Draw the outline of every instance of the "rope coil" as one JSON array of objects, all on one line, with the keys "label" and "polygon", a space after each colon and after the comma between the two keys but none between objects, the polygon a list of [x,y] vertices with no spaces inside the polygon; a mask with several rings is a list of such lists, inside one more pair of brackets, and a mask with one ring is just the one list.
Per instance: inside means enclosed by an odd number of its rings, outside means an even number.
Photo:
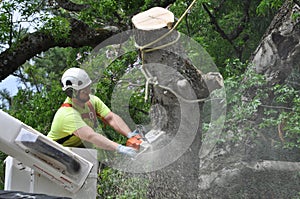
[{"label": "rope coil", "polygon": [[171,92],[177,97],[186,102],[192,103],[196,103],[205,101],[208,99],[207,98],[192,100],[187,99],[183,97],[170,88],[159,84],[156,78],[151,75],[147,70],[144,63],[144,56],[146,52],[150,52],[164,48],[174,44],[178,42],[180,38],[181,35],[178,31],[178,35],[176,39],[166,44],[151,48],[151,46],[155,44],[163,39],[169,35],[175,30],[182,20],[193,6],[196,2],[198,0],[193,0],[193,1],[181,16],[173,27],[166,33],[161,36],[155,40],[147,44],[142,46],[137,46],[139,45],[135,44],[138,49],[139,49],[141,56],[142,67],[141,70],[146,79],[145,88],[145,96],[144,98],[146,102],[148,99],[148,93],[149,85],[150,83],[163,89],[167,90]]}]

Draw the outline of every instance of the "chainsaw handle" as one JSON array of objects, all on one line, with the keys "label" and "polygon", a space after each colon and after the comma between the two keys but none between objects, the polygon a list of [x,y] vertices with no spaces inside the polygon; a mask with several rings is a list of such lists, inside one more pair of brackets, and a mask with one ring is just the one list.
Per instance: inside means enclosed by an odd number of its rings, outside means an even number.
[{"label": "chainsaw handle", "polygon": [[143,141],[141,135],[137,134],[139,135],[136,135],[128,139],[126,143],[126,146],[131,147],[137,150],[139,150],[140,146],[140,145]]},{"label": "chainsaw handle", "polygon": [[129,132],[127,136],[128,139],[129,137],[129,139],[135,136],[140,134],[140,131],[137,129],[132,132]]}]

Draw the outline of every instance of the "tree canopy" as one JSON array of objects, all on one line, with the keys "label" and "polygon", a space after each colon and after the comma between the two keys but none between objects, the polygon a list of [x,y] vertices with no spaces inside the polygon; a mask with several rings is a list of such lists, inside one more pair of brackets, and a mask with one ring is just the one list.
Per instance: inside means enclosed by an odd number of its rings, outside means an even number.
[{"label": "tree canopy", "polygon": [[[177,18],[182,14],[190,2],[182,1],[115,1],[107,0],[99,2],[95,1],[21,1],[1,1],[1,50],[0,59],[4,61],[0,64],[1,74],[1,80],[13,73],[24,63],[34,57],[54,47],[68,47],[79,48],[85,46],[94,47],[106,39],[119,32],[134,28],[131,23],[132,16],[153,6],[167,7],[174,12]],[[246,61],[255,48],[261,36],[270,22],[275,11],[280,5],[281,1],[262,1],[258,0],[254,1],[212,1],[200,0],[192,9],[181,24],[179,30],[192,37],[202,45],[206,47],[208,52],[215,58],[218,66],[223,66],[225,60],[229,57],[235,57]],[[219,53],[216,49],[220,49]]]}]

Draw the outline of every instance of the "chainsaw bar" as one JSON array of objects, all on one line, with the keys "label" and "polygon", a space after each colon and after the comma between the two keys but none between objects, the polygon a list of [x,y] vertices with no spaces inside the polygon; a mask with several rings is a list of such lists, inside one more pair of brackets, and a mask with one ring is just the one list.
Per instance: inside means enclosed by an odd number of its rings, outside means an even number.
[{"label": "chainsaw bar", "polygon": [[146,141],[151,144],[152,143],[154,142],[163,135],[166,133],[164,131],[156,130],[150,130],[145,136]]}]

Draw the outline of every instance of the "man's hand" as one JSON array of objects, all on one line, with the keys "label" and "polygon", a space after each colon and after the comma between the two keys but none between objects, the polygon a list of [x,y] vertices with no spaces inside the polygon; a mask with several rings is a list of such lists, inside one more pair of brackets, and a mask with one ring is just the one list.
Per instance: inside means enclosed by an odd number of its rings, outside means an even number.
[{"label": "man's hand", "polygon": [[137,150],[135,150],[135,149],[131,147],[127,147],[120,144],[119,146],[118,144],[117,150],[119,153],[131,156],[131,157],[135,157],[137,154]]},{"label": "man's hand", "polygon": [[140,133],[137,129],[132,132],[128,133],[127,138],[130,138],[140,134]]}]

